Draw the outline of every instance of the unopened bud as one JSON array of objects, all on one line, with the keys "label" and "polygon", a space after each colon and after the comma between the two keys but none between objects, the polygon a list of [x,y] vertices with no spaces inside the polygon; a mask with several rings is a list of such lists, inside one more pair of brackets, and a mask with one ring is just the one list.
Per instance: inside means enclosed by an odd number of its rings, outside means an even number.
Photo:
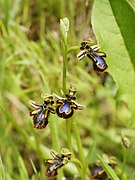
[{"label": "unopened bud", "polygon": [[130,142],[128,138],[124,136],[123,138],[122,136],[122,141],[124,146],[127,148],[131,147],[130,146]]}]

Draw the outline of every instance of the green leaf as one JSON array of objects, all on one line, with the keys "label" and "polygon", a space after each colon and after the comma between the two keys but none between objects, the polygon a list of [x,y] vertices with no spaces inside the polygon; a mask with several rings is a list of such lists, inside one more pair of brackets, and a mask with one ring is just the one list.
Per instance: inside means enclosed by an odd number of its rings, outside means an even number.
[{"label": "green leaf", "polygon": [[29,179],[26,167],[25,166],[23,159],[22,160],[21,156],[19,156],[18,163],[20,173],[21,179],[25,179],[25,180]]},{"label": "green leaf", "polygon": [[135,9],[135,0],[128,0],[128,1],[133,8]]},{"label": "green leaf", "polygon": [[10,18],[12,18],[12,21],[14,19],[19,12],[21,7],[20,3],[21,4],[22,3],[21,0],[14,0],[12,3],[12,5],[10,11]]},{"label": "green leaf", "polygon": [[68,18],[64,17],[66,18],[60,19],[60,27],[61,35],[65,45],[67,44],[67,33],[69,29],[69,22]]},{"label": "green leaf", "polygon": [[110,4],[115,18],[120,30],[122,36],[125,43],[125,45],[129,54],[129,55],[135,69],[135,55],[134,51],[135,47],[135,40],[134,42],[135,34],[135,12],[134,10],[128,2],[128,1],[123,0],[119,0],[115,1],[114,0],[110,0]]},{"label": "green leaf", "polygon": [[118,176],[116,174],[112,168],[105,162],[101,156],[97,155],[99,159],[102,166],[106,172],[111,178],[113,180],[119,180]]},{"label": "green leaf", "polygon": [[82,164],[79,160],[75,158],[71,158],[70,162],[74,162],[72,163],[76,164],[81,168],[82,168]]},{"label": "green leaf", "polygon": [[132,8],[128,3],[127,1],[123,0],[116,0],[118,1],[110,0],[100,0],[102,1],[95,0],[94,7],[93,5],[92,23],[95,34],[97,38],[98,42],[102,48],[102,51],[106,52],[107,56],[106,60],[108,65],[109,66],[108,71],[113,77],[116,82],[118,89],[117,98],[123,100],[127,102],[132,114],[132,120],[135,119],[135,74],[134,70],[135,64],[135,55],[134,51],[135,47],[135,32],[134,34],[135,28],[135,13]]},{"label": "green leaf", "polygon": [[88,151],[86,158],[85,156],[85,161],[84,170],[86,171],[89,164],[90,160],[92,156],[92,152],[95,147],[95,143],[94,141]]},{"label": "green leaf", "polygon": [[31,158],[30,160],[34,173],[37,174],[37,171],[35,166]]},{"label": "green leaf", "polygon": [[78,46],[73,46],[69,48],[68,47],[67,53],[71,53],[69,52],[80,50],[80,47]]},{"label": "green leaf", "polygon": [[3,163],[1,156],[0,157],[0,180],[4,180],[8,179],[9,180],[13,180],[8,173],[7,169],[6,168]]}]

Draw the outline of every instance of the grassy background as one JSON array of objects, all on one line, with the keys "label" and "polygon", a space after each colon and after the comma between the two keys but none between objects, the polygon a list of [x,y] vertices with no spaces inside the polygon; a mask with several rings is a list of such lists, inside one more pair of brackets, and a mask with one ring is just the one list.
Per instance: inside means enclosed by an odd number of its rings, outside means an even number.
[{"label": "grassy background", "polygon": [[[30,107],[28,103],[29,98],[37,102],[42,102],[41,93],[54,93],[61,95],[60,91],[62,87],[62,60],[60,38],[59,22],[60,18],[67,16],[70,22],[70,28],[68,38],[68,46],[79,45],[82,39],[91,37],[95,42],[95,38],[91,28],[90,18],[93,1],[82,2],[78,1],[73,2],[72,0],[66,1],[59,0],[55,1],[45,0],[13,0],[1,0],[0,4],[0,79],[0,153],[1,157],[0,162],[0,175],[1,179],[46,179],[45,174],[45,168],[44,161],[48,156],[49,149],[52,148],[52,134],[48,125],[45,130],[39,130],[33,129],[32,119],[29,116]],[[135,155],[134,151],[135,147],[134,142],[135,138],[133,129],[127,129],[127,123],[131,114],[126,104],[120,100],[119,103],[115,97],[117,89],[116,85],[110,75],[106,74],[100,76],[93,71],[92,66],[88,60],[78,62],[76,58],[77,51],[69,54],[68,59],[67,86],[71,84],[77,88],[77,102],[86,106],[84,110],[76,113],[77,122],[84,150],[85,156],[89,148],[95,143],[89,163],[91,163],[97,159],[96,153],[116,156],[118,163],[118,168],[121,170],[123,158],[123,149],[121,141],[121,133],[129,137],[132,146],[127,150],[127,161],[125,173],[131,180],[133,176],[135,165],[134,161]],[[59,129],[59,142],[60,148],[66,146],[65,121],[52,115],[49,117],[55,119],[57,128]],[[70,175],[74,174],[71,164],[65,171]],[[73,147],[76,153],[76,143],[73,143]],[[73,135],[72,140],[75,142]]]}]

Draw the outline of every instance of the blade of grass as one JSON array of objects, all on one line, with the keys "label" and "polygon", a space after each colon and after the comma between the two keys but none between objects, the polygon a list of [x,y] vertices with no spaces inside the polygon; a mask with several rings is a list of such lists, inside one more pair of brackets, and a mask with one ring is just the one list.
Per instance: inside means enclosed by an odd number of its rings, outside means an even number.
[{"label": "blade of grass", "polygon": [[24,180],[29,180],[29,179],[26,167],[25,166],[24,162],[21,156],[19,156],[18,159],[18,163],[19,169],[20,177],[22,180],[26,179]]},{"label": "blade of grass", "polygon": [[112,168],[104,161],[102,157],[97,154],[98,157],[100,161],[102,166],[106,172],[109,176],[109,178],[110,176],[112,180],[120,180]]}]

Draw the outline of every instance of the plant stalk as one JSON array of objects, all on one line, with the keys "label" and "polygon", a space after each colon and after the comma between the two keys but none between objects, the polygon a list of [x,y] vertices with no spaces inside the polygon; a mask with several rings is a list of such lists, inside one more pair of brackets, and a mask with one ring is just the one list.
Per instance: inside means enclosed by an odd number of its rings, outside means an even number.
[{"label": "plant stalk", "polygon": [[85,175],[84,171],[85,173],[83,166],[84,168],[85,159],[84,158],[82,144],[79,132],[75,121],[73,123],[73,131],[76,141],[78,149],[79,159],[81,161],[83,168],[82,166],[81,173],[81,178],[84,180],[85,180]]},{"label": "plant stalk", "polygon": [[123,175],[125,170],[127,157],[127,150],[124,146],[123,148],[123,164],[121,174],[121,179],[123,179]]},{"label": "plant stalk", "polygon": [[[54,151],[55,149],[58,153],[60,150],[59,141],[58,130],[56,121],[54,117],[52,117],[50,122],[49,123],[51,131],[52,143]],[[61,180],[62,178],[62,171],[59,171],[57,178],[57,180]]]},{"label": "plant stalk", "polygon": [[62,89],[65,95],[66,91],[66,78],[67,64],[68,64],[67,59],[67,45],[63,43],[62,42],[63,56],[63,74],[62,85]]}]

